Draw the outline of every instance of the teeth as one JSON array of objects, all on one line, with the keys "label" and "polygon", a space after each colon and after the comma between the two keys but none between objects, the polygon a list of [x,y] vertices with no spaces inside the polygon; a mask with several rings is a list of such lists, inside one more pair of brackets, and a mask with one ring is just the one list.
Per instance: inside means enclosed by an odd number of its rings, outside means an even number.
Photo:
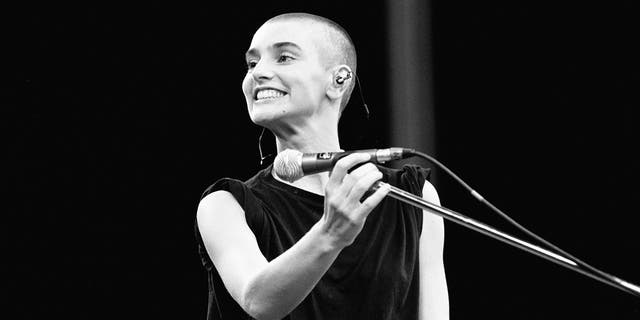
[{"label": "teeth", "polygon": [[286,94],[282,92],[277,90],[270,89],[267,89],[263,90],[259,90],[257,94],[257,98],[258,100],[263,99],[269,99],[282,97]]}]

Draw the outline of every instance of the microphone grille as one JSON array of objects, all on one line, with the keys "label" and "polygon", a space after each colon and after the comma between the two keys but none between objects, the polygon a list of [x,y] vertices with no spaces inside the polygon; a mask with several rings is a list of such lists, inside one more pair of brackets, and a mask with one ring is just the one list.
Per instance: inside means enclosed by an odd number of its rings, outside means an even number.
[{"label": "microphone grille", "polygon": [[280,178],[284,180],[289,182],[293,182],[299,179],[304,176],[301,165],[302,161],[302,153],[298,151],[290,149],[286,149],[278,154],[275,159],[273,167],[274,173]]}]

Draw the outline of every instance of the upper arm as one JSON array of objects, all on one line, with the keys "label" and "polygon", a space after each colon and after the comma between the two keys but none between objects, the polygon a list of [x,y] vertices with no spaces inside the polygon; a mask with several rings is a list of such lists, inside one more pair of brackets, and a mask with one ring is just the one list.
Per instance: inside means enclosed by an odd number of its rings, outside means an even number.
[{"label": "upper arm", "polygon": [[[443,261],[444,233],[444,223],[443,218],[428,211],[424,210],[422,229],[420,240],[419,258],[420,268],[420,292],[419,313],[420,319],[449,319],[449,313],[448,292]],[[423,189],[423,199],[437,205],[440,205],[438,194],[432,184],[426,180]]]},{"label": "upper arm", "polygon": [[[442,255],[444,243],[444,225],[443,218],[427,211],[423,211],[423,219],[420,243],[420,253],[428,255],[431,259],[428,262],[436,260],[442,260]],[[440,205],[440,201],[436,190],[432,184],[428,181],[425,181],[422,192],[423,196],[423,199],[436,205]]]},{"label": "upper arm", "polygon": [[210,257],[230,294],[241,306],[244,304],[243,297],[244,288],[252,277],[261,268],[268,263],[259,248],[255,236],[247,224],[244,211],[232,194],[226,191],[216,191],[203,198],[198,206],[197,217],[198,227],[207,252]]}]

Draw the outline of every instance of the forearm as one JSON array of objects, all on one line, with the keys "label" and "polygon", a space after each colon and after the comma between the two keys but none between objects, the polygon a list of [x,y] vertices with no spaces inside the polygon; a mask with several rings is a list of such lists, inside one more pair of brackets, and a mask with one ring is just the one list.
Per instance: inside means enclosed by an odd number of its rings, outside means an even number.
[{"label": "forearm", "polygon": [[335,260],[341,249],[335,246],[323,233],[317,223],[296,244],[260,269],[248,282],[244,290],[244,309],[252,316],[258,319],[280,319],[292,311],[310,292]]}]

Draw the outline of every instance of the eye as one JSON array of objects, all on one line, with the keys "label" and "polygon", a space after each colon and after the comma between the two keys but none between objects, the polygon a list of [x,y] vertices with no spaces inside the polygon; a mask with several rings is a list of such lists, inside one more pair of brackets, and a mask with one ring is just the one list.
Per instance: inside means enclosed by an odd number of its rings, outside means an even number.
[{"label": "eye", "polygon": [[252,70],[257,64],[257,60],[248,60],[247,59],[246,64],[248,70]]},{"label": "eye", "polygon": [[294,59],[294,57],[288,54],[284,53],[280,55],[277,60],[278,63],[284,63]]}]

